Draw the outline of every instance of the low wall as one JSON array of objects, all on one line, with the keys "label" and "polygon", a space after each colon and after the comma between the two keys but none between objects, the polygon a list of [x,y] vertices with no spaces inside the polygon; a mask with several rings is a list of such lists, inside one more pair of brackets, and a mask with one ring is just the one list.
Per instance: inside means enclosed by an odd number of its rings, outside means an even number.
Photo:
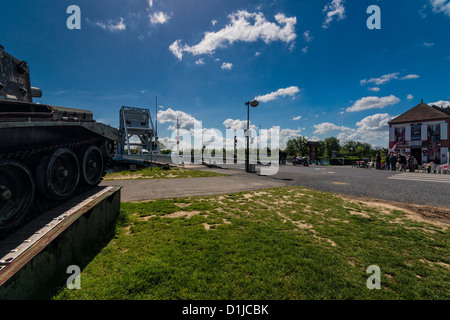
[{"label": "low wall", "polygon": [[[110,235],[120,211],[120,187],[98,187],[95,192],[79,196],[72,200],[71,204],[83,203],[83,206],[75,206],[69,209],[70,215],[53,229],[48,232],[28,249],[0,271],[0,300],[48,299],[55,289],[66,284],[67,280],[72,274],[67,271],[69,266],[76,266],[81,269],[94,257],[101,239]],[[67,206],[53,209],[55,215],[59,215],[69,208]]]}]

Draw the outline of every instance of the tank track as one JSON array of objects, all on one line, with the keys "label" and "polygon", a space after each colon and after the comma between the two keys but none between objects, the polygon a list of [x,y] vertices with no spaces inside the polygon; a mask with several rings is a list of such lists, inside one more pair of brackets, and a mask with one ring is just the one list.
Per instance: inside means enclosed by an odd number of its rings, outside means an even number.
[{"label": "tank track", "polygon": [[[2,160],[13,161],[26,164],[26,159],[38,159],[61,148],[67,148],[73,150],[78,150],[86,146],[93,145],[100,145],[105,139],[101,137],[91,138],[62,144],[50,145],[45,145],[27,148],[21,150],[16,152],[0,153],[0,161]],[[96,186],[87,186],[80,183],[70,197],[61,200],[49,199],[44,197],[36,190],[35,198],[27,216],[22,225],[34,218],[45,212],[62,204],[70,199],[87,191],[95,187]],[[104,158],[104,168],[100,182],[107,173],[107,164],[111,159]],[[0,235],[0,239],[1,239],[15,231],[12,230]],[[34,169],[30,171],[35,175]]]}]

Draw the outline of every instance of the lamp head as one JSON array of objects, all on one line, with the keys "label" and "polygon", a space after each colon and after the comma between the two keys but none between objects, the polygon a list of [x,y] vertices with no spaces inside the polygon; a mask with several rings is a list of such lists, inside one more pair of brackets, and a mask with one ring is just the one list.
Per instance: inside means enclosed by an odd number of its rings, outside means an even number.
[{"label": "lamp head", "polygon": [[260,103],[256,100],[252,100],[254,101],[251,101],[250,105],[253,107],[257,107],[259,104]]}]

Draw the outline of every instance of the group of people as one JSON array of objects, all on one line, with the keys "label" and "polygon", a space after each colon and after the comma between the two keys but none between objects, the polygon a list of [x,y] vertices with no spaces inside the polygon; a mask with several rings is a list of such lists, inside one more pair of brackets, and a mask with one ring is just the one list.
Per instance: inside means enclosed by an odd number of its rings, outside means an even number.
[{"label": "group of people", "polygon": [[386,157],[386,161],[384,169],[381,166],[381,156],[377,153],[376,160],[376,168],[379,170],[383,169],[385,170],[398,171],[396,170],[406,172],[408,168],[410,172],[414,172],[418,167],[418,162],[416,158],[408,152],[406,155],[398,153],[394,154],[394,152],[390,152]]}]

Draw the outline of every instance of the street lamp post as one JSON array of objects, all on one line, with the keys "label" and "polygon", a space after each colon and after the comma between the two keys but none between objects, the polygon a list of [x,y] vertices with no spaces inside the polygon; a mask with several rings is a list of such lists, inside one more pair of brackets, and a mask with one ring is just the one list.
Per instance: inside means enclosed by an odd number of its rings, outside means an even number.
[{"label": "street lamp post", "polygon": [[249,155],[250,157],[249,150],[249,127],[250,129],[249,120],[249,106],[256,107],[260,104],[259,103],[257,100],[252,100],[254,101],[249,101],[244,104],[247,106],[247,122],[246,141],[247,146],[246,151],[246,161],[245,165],[246,169],[246,172],[249,172]]}]

